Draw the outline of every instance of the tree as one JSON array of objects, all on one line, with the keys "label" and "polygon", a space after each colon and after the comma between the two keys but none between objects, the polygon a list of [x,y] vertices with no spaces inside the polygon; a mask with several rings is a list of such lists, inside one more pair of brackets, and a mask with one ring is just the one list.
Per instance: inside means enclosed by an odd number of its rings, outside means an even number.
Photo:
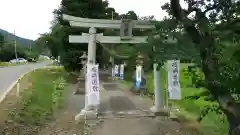
[{"label": "tree", "polygon": [[0,51],[1,51],[5,41],[4,35],[0,33]]},{"label": "tree", "polygon": [[[73,60],[79,59],[83,51],[87,51],[87,44],[73,44],[69,43],[68,38],[69,35],[81,35],[81,33],[88,33],[88,29],[84,28],[70,28],[68,22],[62,19],[62,15],[65,14],[86,18],[91,18],[96,19],[101,18],[105,19],[108,18],[112,18],[112,12],[114,17],[118,17],[118,15],[115,11],[114,8],[110,8],[108,7],[108,3],[107,1],[97,0],[87,0],[89,1],[81,0],[75,0],[71,1],[67,0],[62,0],[60,8],[54,11],[55,19],[53,22],[53,26],[51,28],[52,31],[49,33],[50,37],[55,37],[50,39],[49,46],[51,48],[52,52],[58,48],[57,52],[62,57],[61,61],[63,65],[69,69],[73,69],[77,70],[81,69],[81,66],[79,65],[80,61],[76,63],[77,62],[71,62],[67,60]],[[102,52],[101,47],[97,46],[97,52],[99,56],[103,56],[101,54]],[[70,59],[66,57],[75,57],[77,58]],[[102,30],[100,28],[98,32],[105,32]],[[78,51],[81,53],[76,53],[76,51]],[[99,59],[96,60],[99,61]],[[72,53],[74,54],[69,54]]]},{"label": "tree", "polygon": [[34,42],[32,46],[32,49],[40,54],[47,55],[49,55],[48,51],[49,51],[46,44],[46,41],[43,37],[43,35],[41,36],[36,40]]},{"label": "tree", "polygon": [[0,33],[0,46],[2,46],[4,44],[5,40],[4,35]]},{"label": "tree", "polygon": [[[191,40],[194,46],[198,51],[200,55],[200,66],[204,74],[205,78],[204,83],[204,87],[208,90],[207,92],[211,95],[212,99],[218,102],[219,106],[214,108],[210,108],[207,110],[221,110],[226,116],[229,123],[229,135],[235,135],[240,134],[240,107],[239,98],[240,88],[238,84],[240,79],[239,76],[240,71],[239,68],[240,64],[239,57],[239,39],[239,21],[240,2],[236,0],[185,0],[188,5],[188,9],[183,9],[180,4],[178,0],[170,0],[170,3],[166,3],[163,7],[169,14],[172,20],[176,23],[175,27],[179,26],[178,27],[183,30]],[[231,44],[230,47],[226,42]]]}]

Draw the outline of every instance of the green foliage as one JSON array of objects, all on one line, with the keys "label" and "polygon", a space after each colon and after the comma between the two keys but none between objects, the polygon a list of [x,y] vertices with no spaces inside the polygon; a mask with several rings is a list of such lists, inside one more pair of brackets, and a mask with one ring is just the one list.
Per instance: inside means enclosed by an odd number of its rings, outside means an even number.
[{"label": "green foliage", "polygon": [[[169,100],[168,102],[177,106],[180,110],[179,114],[176,114],[180,117],[184,117],[182,119],[186,120],[190,123],[191,121],[195,121],[199,120],[199,128],[202,133],[207,135],[211,134],[212,135],[225,135],[227,132],[227,123],[226,118],[223,114],[218,105],[216,102],[208,101],[206,101],[204,97],[208,97],[209,93],[208,91],[202,88],[196,88],[193,84],[191,75],[187,74],[186,71],[188,70],[188,66],[192,64],[181,64],[180,67],[180,83],[182,94],[182,100],[177,101],[173,101]],[[160,82],[162,99],[161,98],[162,104],[166,106],[167,102],[166,101],[167,97],[166,96],[167,78],[167,74],[166,67],[162,66],[160,73],[161,78]],[[147,83],[148,89],[150,93],[153,93],[154,87],[153,72],[149,72],[147,76]]]},{"label": "green foliage", "polygon": [[[14,45],[5,43],[4,45],[3,43],[3,45],[0,52],[0,60],[3,61],[8,61],[15,58],[15,56]],[[24,51],[25,49],[17,45],[17,53],[18,57],[26,58],[26,55]]]},{"label": "green foliage", "polygon": [[[239,111],[238,107],[228,107],[239,101],[240,88],[238,84],[240,79],[239,42],[239,20],[235,18],[239,15],[239,2],[226,0],[186,0],[189,9],[182,9],[178,0],[170,0],[170,3],[166,3],[162,8],[170,14],[163,21],[156,23],[156,30],[146,31],[134,30],[132,35],[136,36],[149,35],[148,44],[140,45],[130,45],[128,44],[116,45],[114,49],[104,45],[98,46],[97,50],[98,62],[106,64],[111,54],[116,57],[116,63],[121,63],[127,61],[127,71],[132,72],[135,65],[135,57],[139,51],[144,57],[144,70],[150,71],[154,62],[163,63],[167,60],[172,59],[180,59],[181,62],[194,63],[198,67],[190,67],[183,72],[192,81],[188,85],[195,89],[205,89],[191,95],[185,97],[186,101],[194,99],[199,100],[205,99],[207,103],[214,103],[211,101],[218,101],[219,105],[206,104],[200,116],[206,116],[207,112],[214,111],[222,115],[219,110],[221,110],[230,117],[233,121],[238,118],[238,122],[240,117],[236,115]],[[88,30],[83,28],[70,28],[67,22],[62,19],[62,14],[66,14],[88,18],[112,18],[112,12],[114,19],[126,18],[127,19],[135,19],[150,20],[154,23],[154,19],[152,16],[139,18],[132,10],[122,16],[115,12],[114,8],[108,8],[108,1],[96,0],[71,0],[62,0],[60,7],[54,11],[55,17],[52,24],[51,32],[43,35],[37,42],[49,48],[53,57],[61,56],[61,63],[69,70],[77,70],[81,69],[79,57],[81,56],[82,52],[87,50],[86,44],[72,44],[68,43],[68,35],[74,34],[79,35],[83,32],[88,32]],[[98,32],[102,32],[106,35],[118,35],[120,31],[112,30],[106,30],[99,29]],[[161,63],[159,69],[164,65]],[[223,98],[225,102],[220,102]],[[189,15],[194,12],[193,16]],[[234,108],[233,110],[228,108]]]},{"label": "green foliage", "polygon": [[[180,111],[177,115],[180,119],[184,121],[184,120],[188,123],[199,121],[198,125],[197,125],[193,123],[199,130],[199,131],[205,135],[226,135],[228,131],[227,130],[227,121],[226,117],[223,113],[219,108],[219,105],[215,102],[210,101],[206,101],[204,97],[208,97],[208,93],[210,92],[202,88],[196,88],[193,84],[191,75],[189,75],[186,71],[188,70],[188,66],[193,64],[181,64],[180,69],[180,83],[182,94],[182,100],[176,101],[171,101],[171,100],[167,102],[167,96],[166,92],[167,82],[167,74],[166,67],[162,65],[160,72],[160,80],[162,103],[166,107],[167,103],[172,104],[177,107]],[[147,83],[148,93],[145,93],[152,98],[154,98],[154,79],[153,72],[149,72],[148,74],[147,72]],[[127,72],[126,75],[126,80],[130,86],[132,86],[131,73]],[[198,68],[198,73],[200,72]]]},{"label": "green foliage", "polygon": [[79,51],[75,49],[69,49],[68,51],[61,54],[60,61],[62,61],[62,63],[66,70],[71,71],[80,71],[78,70],[82,68],[80,56],[82,55],[82,52]]},{"label": "green foliage", "polygon": [[[229,134],[234,135],[240,133],[239,104],[239,85],[236,83],[239,82],[239,60],[239,56],[235,55],[239,49],[239,30],[237,27],[239,24],[239,19],[236,19],[240,12],[240,3],[236,0],[231,1],[215,0],[204,0],[200,1],[196,0],[189,0],[185,1],[188,6],[188,9],[183,9],[180,4],[179,0],[170,0],[170,2],[161,7],[168,12],[170,19],[176,21],[170,27],[171,29],[166,33],[169,35],[174,35],[178,42],[182,40],[182,43],[189,42],[195,49],[196,54],[199,54],[197,58],[189,52],[190,56],[194,58],[194,63],[198,64],[204,74],[203,78],[194,72],[190,73],[192,77],[194,85],[204,87],[206,91],[199,94],[201,95],[195,95],[191,97],[199,100],[202,95],[206,100],[217,101],[218,105],[210,105],[206,106],[202,114],[202,117],[211,110],[221,115],[224,113],[229,123]],[[239,133],[232,133],[237,130]]]},{"label": "green foliage", "polygon": [[[5,61],[5,62],[10,60],[16,58],[15,55],[15,47],[14,43],[8,42],[4,35],[0,33],[0,61]],[[37,59],[40,52],[40,51],[36,49],[34,45],[29,45],[29,48],[25,46],[18,44],[18,41],[16,45],[17,55],[18,57],[25,58],[29,60],[30,59]],[[30,49],[31,47],[31,51]]]},{"label": "green foliage", "polygon": [[[62,0],[61,5],[60,7],[53,12],[55,17],[52,23],[51,29],[50,33],[43,34],[38,40],[37,44],[41,44],[49,49],[53,57],[61,56],[61,63],[69,70],[78,70],[82,68],[79,64],[81,62],[79,58],[82,54],[83,51],[87,51],[87,44],[73,44],[69,43],[68,38],[69,35],[74,34],[79,35],[83,32],[87,33],[89,29],[83,28],[71,28],[66,21],[62,20],[62,14],[66,14],[76,16],[88,18],[111,18],[113,12],[113,17],[115,18],[119,18],[118,12],[117,14],[114,9],[108,7],[108,3],[107,1],[97,0],[91,0],[87,1],[83,0],[74,0],[70,2],[70,1],[66,0]],[[103,53],[102,48],[98,46],[97,51],[97,55],[101,57]],[[101,60],[102,61],[104,59],[97,57],[97,61]],[[105,31],[101,30],[97,32],[103,32]]]},{"label": "green foliage", "polygon": [[0,33],[0,47],[1,49],[5,41],[4,35]]},{"label": "green foliage", "polygon": [[25,53],[25,57],[26,57],[28,61],[34,61],[38,60],[39,54],[38,52],[26,51]]},{"label": "green foliage", "polygon": [[24,94],[23,92],[23,97],[21,103],[21,104],[18,109],[17,113],[11,113],[9,114],[15,121],[20,122],[27,125],[29,124],[33,124],[37,125],[42,124],[43,121],[51,117],[55,109],[57,109],[62,106],[63,100],[63,91],[65,88],[66,84],[65,79],[63,79],[65,72],[63,69],[55,68],[57,69],[40,69],[30,73],[30,74],[25,77],[27,77],[32,81],[32,85]]}]

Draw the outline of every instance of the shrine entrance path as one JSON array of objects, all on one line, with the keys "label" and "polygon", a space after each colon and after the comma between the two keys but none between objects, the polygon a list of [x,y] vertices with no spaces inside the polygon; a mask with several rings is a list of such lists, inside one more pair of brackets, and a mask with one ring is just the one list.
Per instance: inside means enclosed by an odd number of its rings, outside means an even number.
[{"label": "shrine entrance path", "polygon": [[102,85],[101,94],[101,101],[100,108],[99,113],[100,111],[99,117],[102,121],[92,129],[92,135],[199,135],[195,129],[184,124],[182,124],[173,121],[167,117],[152,117],[153,115],[149,110],[153,103],[151,99],[137,95],[132,94],[127,86],[116,81],[112,81],[110,77],[106,74],[101,76],[101,87]]},{"label": "shrine entrance path", "polygon": [[[39,135],[100,135],[199,135],[193,129],[188,127],[184,124],[180,124],[172,121],[166,117],[159,117],[153,118],[151,112],[150,114],[149,108],[153,105],[153,101],[150,99],[136,95],[130,93],[127,87],[121,84],[116,81],[112,81],[107,74],[100,74],[100,79],[101,91],[100,89],[101,102],[99,110],[100,114],[98,120],[92,122],[92,127],[85,129],[84,124],[80,124],[76,125],[74,119],[75,115],[84,107],[84,95],[74,95],[73,93],[76,89],[78,85],[70,85],[66,94],[66,102],[63,111],[56,116],[56,120],[47,124],[45,128],[40,131]],[[84,81],[82,86],[84,89]]]}]

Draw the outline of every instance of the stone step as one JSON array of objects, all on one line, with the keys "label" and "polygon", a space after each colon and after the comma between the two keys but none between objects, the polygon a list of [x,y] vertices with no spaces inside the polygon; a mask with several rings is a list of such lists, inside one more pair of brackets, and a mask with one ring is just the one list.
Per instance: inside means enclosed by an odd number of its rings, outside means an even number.
[{"label": "stone step", "polygon": [[149,110],[129,110],[127,111],[122,111],[116,112],[112,111],[102,112],[98,114],[98,118],[101,119],[109,119],[124,118],[133,118],[148,117],[155,117],[155,115]]}]

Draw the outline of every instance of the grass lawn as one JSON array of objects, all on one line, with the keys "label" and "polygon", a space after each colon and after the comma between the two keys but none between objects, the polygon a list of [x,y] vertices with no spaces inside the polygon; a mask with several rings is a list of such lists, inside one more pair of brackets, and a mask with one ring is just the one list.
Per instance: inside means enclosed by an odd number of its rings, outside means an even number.
[{"label": "grass lawn", "polygon": [[42,123],[53,115],[55,111],[61,107],[63,102],[63,94],[66,84],[65,78],[66,73],[63,68],[52,68],[50,69],[39,69],[34,72],[29,73],[26,77],[28,77],[28,80],[32,83],[30,87],[22,93],[20,94],[22,97],[18,107],[16,111],[16,113],[12,114],[11,115],[13,119],[14,120],[23,124],[28,124],[37,125],[42,124]]},{"label": "grass lawn", "polygon": [[[197,88],[194,88],[191,84],[191,78],[187,76],[184,74],[183,69],[187,68],[187,64],[181,64],[180,81],[181,88],[182,94],[182,100],[178,101],[169,101],[169,103],[171,103],[177,106],[180,110],[179,117],[181,117],[186,120],[192,121],[196,121],[200,113],[201,108],[205,106],[210,104],[214,104],[215,103],[205,101],[201,98],[202,99],[196,100],[184,99],[184,97],[192,95],[194,95],[197,93],[201,92],[201,89]],[[228,125],[227,125],[226,121],[222,121],[221,119],[216,113],[212,112],[207,115],[199,124],[199,128],[204,134],[205,135],[227,135],[227,129]],[[166,87],[167,81],[166,83],[167,76],[167,72],[165,68],[162,68],[160,72],[161,80],[160,78],[161,88],[161,95],[163,95],[163,97],[162,101],[165,106],[166,104],[166,98],[167,96],[166,91]],[[150,93],[154,93],[153,73],[148,73],[147,76],[147,86]],[[126,75],[127,78],[130,78],[131,75]],[[130,81],[130,79],[127,80]]]}]

